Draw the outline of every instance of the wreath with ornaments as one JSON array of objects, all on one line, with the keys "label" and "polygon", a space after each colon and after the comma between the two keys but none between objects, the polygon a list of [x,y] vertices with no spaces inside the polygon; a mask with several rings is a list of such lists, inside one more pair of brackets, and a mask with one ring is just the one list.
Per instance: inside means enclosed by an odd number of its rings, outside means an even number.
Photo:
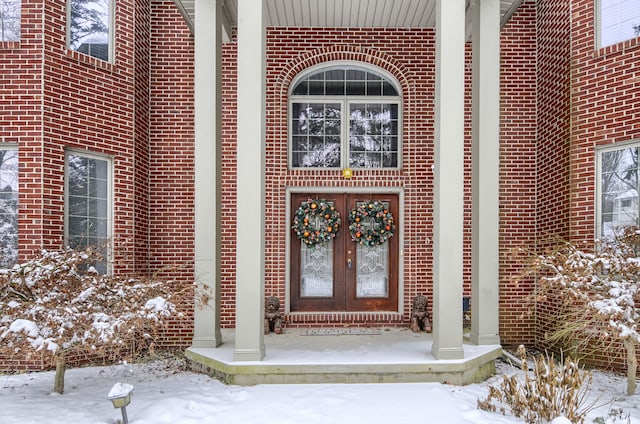
[{"label": "wreath with ornaments", "polygon": [[309,247],[314,247],[319,244],[325,243],[335,238],[338,232],[341,221],[339,214],[335,207],[324,200],[316,199],[311,199],[302,203],[296,211],[294,215],[292,228],[299,239]]},{"label": "wreath with ornaments", "polygon": [[377,201],[368,201],[359,203],[349,214],[349,230],[352,240],[362,245],[372,247],[380,245],[384,243],[393,236],[395,228],[394,218],[388,207],[383,202]]}]

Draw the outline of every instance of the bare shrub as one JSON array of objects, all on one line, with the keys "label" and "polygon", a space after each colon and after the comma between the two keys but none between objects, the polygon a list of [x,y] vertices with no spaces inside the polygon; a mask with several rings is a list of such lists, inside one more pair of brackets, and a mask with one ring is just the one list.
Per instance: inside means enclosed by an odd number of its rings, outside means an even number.
[{"label": "bare shrub", "polygon": [[529,424],[548,422],[559,416],[564,416],[574,423],[583,423],[586,415],[593,407],[593,403],[587,403],[589,388],[592,381],[592,376],[590,372],[580,369],[577,362],[568,357],[561,363],[556,363],[552,357],[539,356],[534,358],[533,368],[529,370],[525,354],[521,356],[522,362],[523,380],[516,375],[502,375],[502,380],[498,386],[489,386],[489,395],[484,401],[478,400],[478,407],[484,410],[506,414],[508,408],[515,417],[523,417]]}]

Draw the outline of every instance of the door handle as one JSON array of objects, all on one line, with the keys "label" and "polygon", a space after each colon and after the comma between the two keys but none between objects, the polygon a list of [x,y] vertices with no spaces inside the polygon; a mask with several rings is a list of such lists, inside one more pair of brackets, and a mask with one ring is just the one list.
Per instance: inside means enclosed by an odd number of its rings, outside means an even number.
[{"label": "door handle", "polygon": [[352,260],[353,259],[349,258],[347,260],[347,268],[350,269],[351,269],[353,265]]}]

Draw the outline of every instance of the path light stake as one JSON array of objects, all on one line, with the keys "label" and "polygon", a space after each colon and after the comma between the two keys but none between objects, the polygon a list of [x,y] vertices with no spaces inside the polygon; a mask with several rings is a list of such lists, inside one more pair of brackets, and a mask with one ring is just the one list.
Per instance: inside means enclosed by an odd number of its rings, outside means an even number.
[{"label": "path light stake", "polygon": [[108,395],[108,399],[112,401],[114,408],[120,408],[122,413],[123,420],[123,424],[128,424],[128,419],[126,411],[126,406],[129,405],[134,388],[132,385],[118,382],[113,386]]}]

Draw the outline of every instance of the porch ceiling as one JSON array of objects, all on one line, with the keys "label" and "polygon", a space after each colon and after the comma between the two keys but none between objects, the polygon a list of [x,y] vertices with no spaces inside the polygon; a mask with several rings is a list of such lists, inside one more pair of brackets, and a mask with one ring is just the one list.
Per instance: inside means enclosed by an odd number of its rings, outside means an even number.
[{"label": "porch ceiling", "polygon": [[[428,27],[435,27],[437,0],[266,0],[266,25],[281,27],[306,27],[310,26],[329,27],[398,27],[405,28]],[[221,0],[223,13],[222,19],[226,34],[231,34],[231,28],[237,24],[238,0]],[[174,0],[193,34],[194,31],[195,7],[195,0]],[[500,0],[500,5],[502,25],[506,23],[523,0]],[[467,13],[467,34],[470,34],[470,17]],[[471,0],[466,0],[468,10]]]}]

